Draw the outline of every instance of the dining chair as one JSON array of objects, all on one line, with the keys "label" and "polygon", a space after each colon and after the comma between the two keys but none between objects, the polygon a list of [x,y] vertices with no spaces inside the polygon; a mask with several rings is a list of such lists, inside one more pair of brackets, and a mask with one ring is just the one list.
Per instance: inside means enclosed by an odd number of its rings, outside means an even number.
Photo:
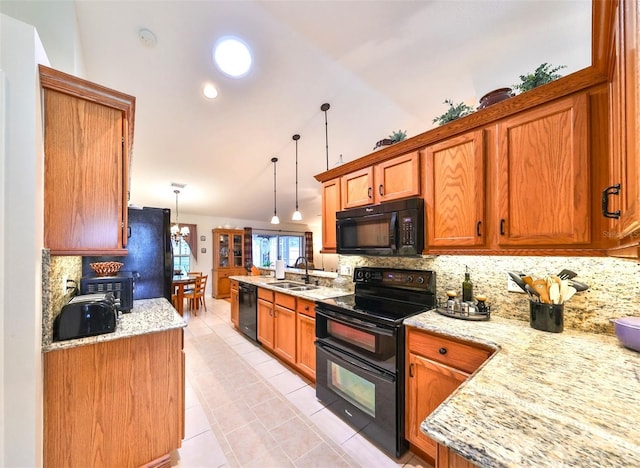
[{"label": "dining chair", "polygon": [[193,271],[189,271],[191,272],[188,272],[188,276],[202,276],[202,272]]},{"label": "dining chair", "polygon": [[197,316],[197,310],[201,303],[204,308],[206,312],[206,304],[204,298],[205,291],[208,275],[196,277],[194,289],[190,293],[185,293],[184,297],[189,300],[189,309],[194,311],[194,315]]}]

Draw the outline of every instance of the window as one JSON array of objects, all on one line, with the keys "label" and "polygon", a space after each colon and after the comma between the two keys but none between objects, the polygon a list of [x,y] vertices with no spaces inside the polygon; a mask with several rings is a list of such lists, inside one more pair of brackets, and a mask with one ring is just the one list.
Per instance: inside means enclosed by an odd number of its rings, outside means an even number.
[{"label": "window", "polygon": [[174,266],[174,272],[179,271],[186,272],[190,272],[190,249],[188,244],[184,239],[180,239],[180,240],[176,245],[175,241],[172,241],[173,248]]},{"label": "window", "polygon": [[252,242],[253,264],[259,267],[274,267],[276,259],[282,259],[286,266],[293,266],[298,258],[304,255],[304,235],[294,233],[284,234],[254,233],[252,236]]}]

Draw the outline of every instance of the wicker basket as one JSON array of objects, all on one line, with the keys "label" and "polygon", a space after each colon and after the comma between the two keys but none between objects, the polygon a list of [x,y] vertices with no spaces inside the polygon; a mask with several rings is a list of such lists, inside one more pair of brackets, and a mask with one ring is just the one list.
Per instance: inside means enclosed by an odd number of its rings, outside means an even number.
[{"label": "wicker basket", "polygon": [[115,262],[102,262],[90,263],[90,266],[97,276],[101,277],[108,276],[112,276],[118,273],[124,264],[120,262]]}]

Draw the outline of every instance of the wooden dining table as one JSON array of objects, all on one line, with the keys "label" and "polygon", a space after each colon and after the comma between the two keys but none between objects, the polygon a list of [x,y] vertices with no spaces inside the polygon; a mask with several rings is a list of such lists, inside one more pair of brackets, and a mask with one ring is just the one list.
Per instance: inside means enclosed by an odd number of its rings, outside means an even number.
[{"label": "wooden dining table", "polygon": [[177,304],[175,304],[175,308],[182,317],[183,315],[184,307],[184,295],[186,286],[193,285],[194,287],[196,282],[197,276],[181,275],[174,275],[172,281],[174,292],[177,288]]}]

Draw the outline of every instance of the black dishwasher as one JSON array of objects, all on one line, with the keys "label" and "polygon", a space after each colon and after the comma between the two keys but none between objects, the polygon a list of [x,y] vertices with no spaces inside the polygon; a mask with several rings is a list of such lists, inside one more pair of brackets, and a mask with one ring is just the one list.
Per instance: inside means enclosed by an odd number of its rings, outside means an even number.
[{"label": "black dishwasher", "polygon": [[239,330],[252,340],[257,342],[257,286],[240,282],[239,285]]}]

